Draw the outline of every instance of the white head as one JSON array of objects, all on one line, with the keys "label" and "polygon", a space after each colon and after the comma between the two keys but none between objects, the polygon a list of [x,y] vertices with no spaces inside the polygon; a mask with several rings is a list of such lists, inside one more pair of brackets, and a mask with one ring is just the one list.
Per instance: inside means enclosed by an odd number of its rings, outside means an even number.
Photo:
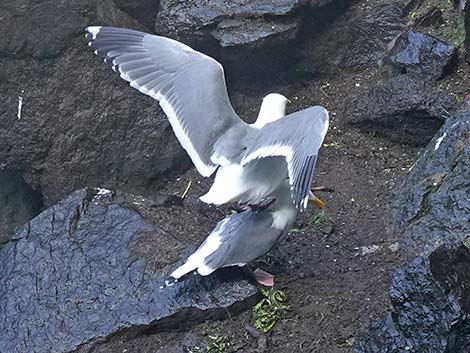
[{"label": "white head", "polygon": [[285,116],[287,102],[291,102],[287,98],[280,94],[276,93],[270,93],[263,98],[258,117],[255,123],[252,124],[253,127],[260,128],[269,123],[277,120]]}]

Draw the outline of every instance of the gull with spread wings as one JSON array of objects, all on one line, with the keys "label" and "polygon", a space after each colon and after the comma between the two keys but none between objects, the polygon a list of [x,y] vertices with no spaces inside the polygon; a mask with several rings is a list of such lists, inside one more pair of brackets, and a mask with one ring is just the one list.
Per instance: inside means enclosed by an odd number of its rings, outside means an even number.
[{"label": "gull with spread wings", "polygon": [[285,116],[287,98],[277,93],[268,94],[263,100],[257,120],[252,124],[247,124],[238,117],[230,103],[225,82],[223,67],[216,60],[174,40],[129,29],[95,26],[86,28],[86,37],[97,54],[135,88],[157,100],[167,116],[177,138],[190,157],[199,173],[207,178],[216,172],[215,180],[209,191],[200,198],[204,202],[218,205],[230,202],[256,204],[267,198],[288,178],[293,203],[297,209],[304,209],[311,194],[311,187],[317,155],[328,128],[329,118],[327,110],[320,106],[314,106]]}]

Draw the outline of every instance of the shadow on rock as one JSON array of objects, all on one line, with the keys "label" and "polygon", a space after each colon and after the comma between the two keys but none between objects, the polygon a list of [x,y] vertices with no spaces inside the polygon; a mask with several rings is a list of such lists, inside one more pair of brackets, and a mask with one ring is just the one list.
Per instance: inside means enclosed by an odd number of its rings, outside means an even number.
[{"label": "shadow on rock", "polygon": [[0,244],[8,241],[16,229],[24,224],[39,213],[43,205],[42,196],[38,190],[33,190],[24,180],[19,174],[11,171],[0,170]]},{"label": "shadow on rock", "polygon": [[426,145],[438,130],[448,114],[455,109],[455,99],[422,80],[419,80],[408,75],[398,75],[384,80],[372,86],[358,89],[357,93],[351,95],[345,106],[344,116],[352,125],[356,125],[367,131],[372,131],[393,141],[406,144]]}]

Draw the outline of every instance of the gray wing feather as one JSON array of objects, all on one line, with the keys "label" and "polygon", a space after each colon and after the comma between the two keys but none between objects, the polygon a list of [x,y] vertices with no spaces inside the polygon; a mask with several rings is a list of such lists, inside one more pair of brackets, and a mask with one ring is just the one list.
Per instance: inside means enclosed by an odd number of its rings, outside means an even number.
[{"label": "gray wing feather", "polygon": [[319,149],[327,132],[329,121],[328,113],[323,107],[315,106],[292,114],[268,124],[262,128],[257,138],[251,146],[245,152],[241,163],[245,164],[260,158],[275,156],[284,156],[287,160],[289,179],[291,186],[293,201],[297,208],[305,208],[314,174],[315,165]]},{"label": "gray wing feather", "polygon": [[224,229],[221,235],[222,239],[218,249],[206,257],[204,260],[205,265],[213,269],[230,266],[239,265],[244,265],[261,256],[268,252],[280,236],[282,232],[270,226],[273,220],[270,212],[267,210],[259,212],[255,210],[249,210],[241,213],[229,216],[229,221],[225,225]]},{"label": "gray wing feather", "polygon": [[183,44],[168,38],[152,35],[137,31],[110,27],[87,27],[87,37],[89,43],[106,62],[137,90],[158,100],[162,108],[168,117],[176,136],[183,147],[188,153],[199,172],[205,176],[211,175],[218,166],[211,160],[214,145],[222,134],[230,128],[236,126],[243,128],[244,124],[235,113],[230,103],[225,83],[223,68],[217,61]]}]

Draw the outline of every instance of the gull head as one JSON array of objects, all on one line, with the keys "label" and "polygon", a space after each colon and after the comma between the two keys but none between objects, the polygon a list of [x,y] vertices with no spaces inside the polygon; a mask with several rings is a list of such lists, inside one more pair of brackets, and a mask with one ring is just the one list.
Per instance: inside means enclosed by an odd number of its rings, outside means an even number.
[{"label": "gull head", "polygon": [[276,93],[270,93],[263,98],[258,117],[255,123],[252,124],[253,127],[260,128],[267,124],[277,120],[285,116],[286,110],[286,105],[291,101],[284,96],[280,94]]}]

